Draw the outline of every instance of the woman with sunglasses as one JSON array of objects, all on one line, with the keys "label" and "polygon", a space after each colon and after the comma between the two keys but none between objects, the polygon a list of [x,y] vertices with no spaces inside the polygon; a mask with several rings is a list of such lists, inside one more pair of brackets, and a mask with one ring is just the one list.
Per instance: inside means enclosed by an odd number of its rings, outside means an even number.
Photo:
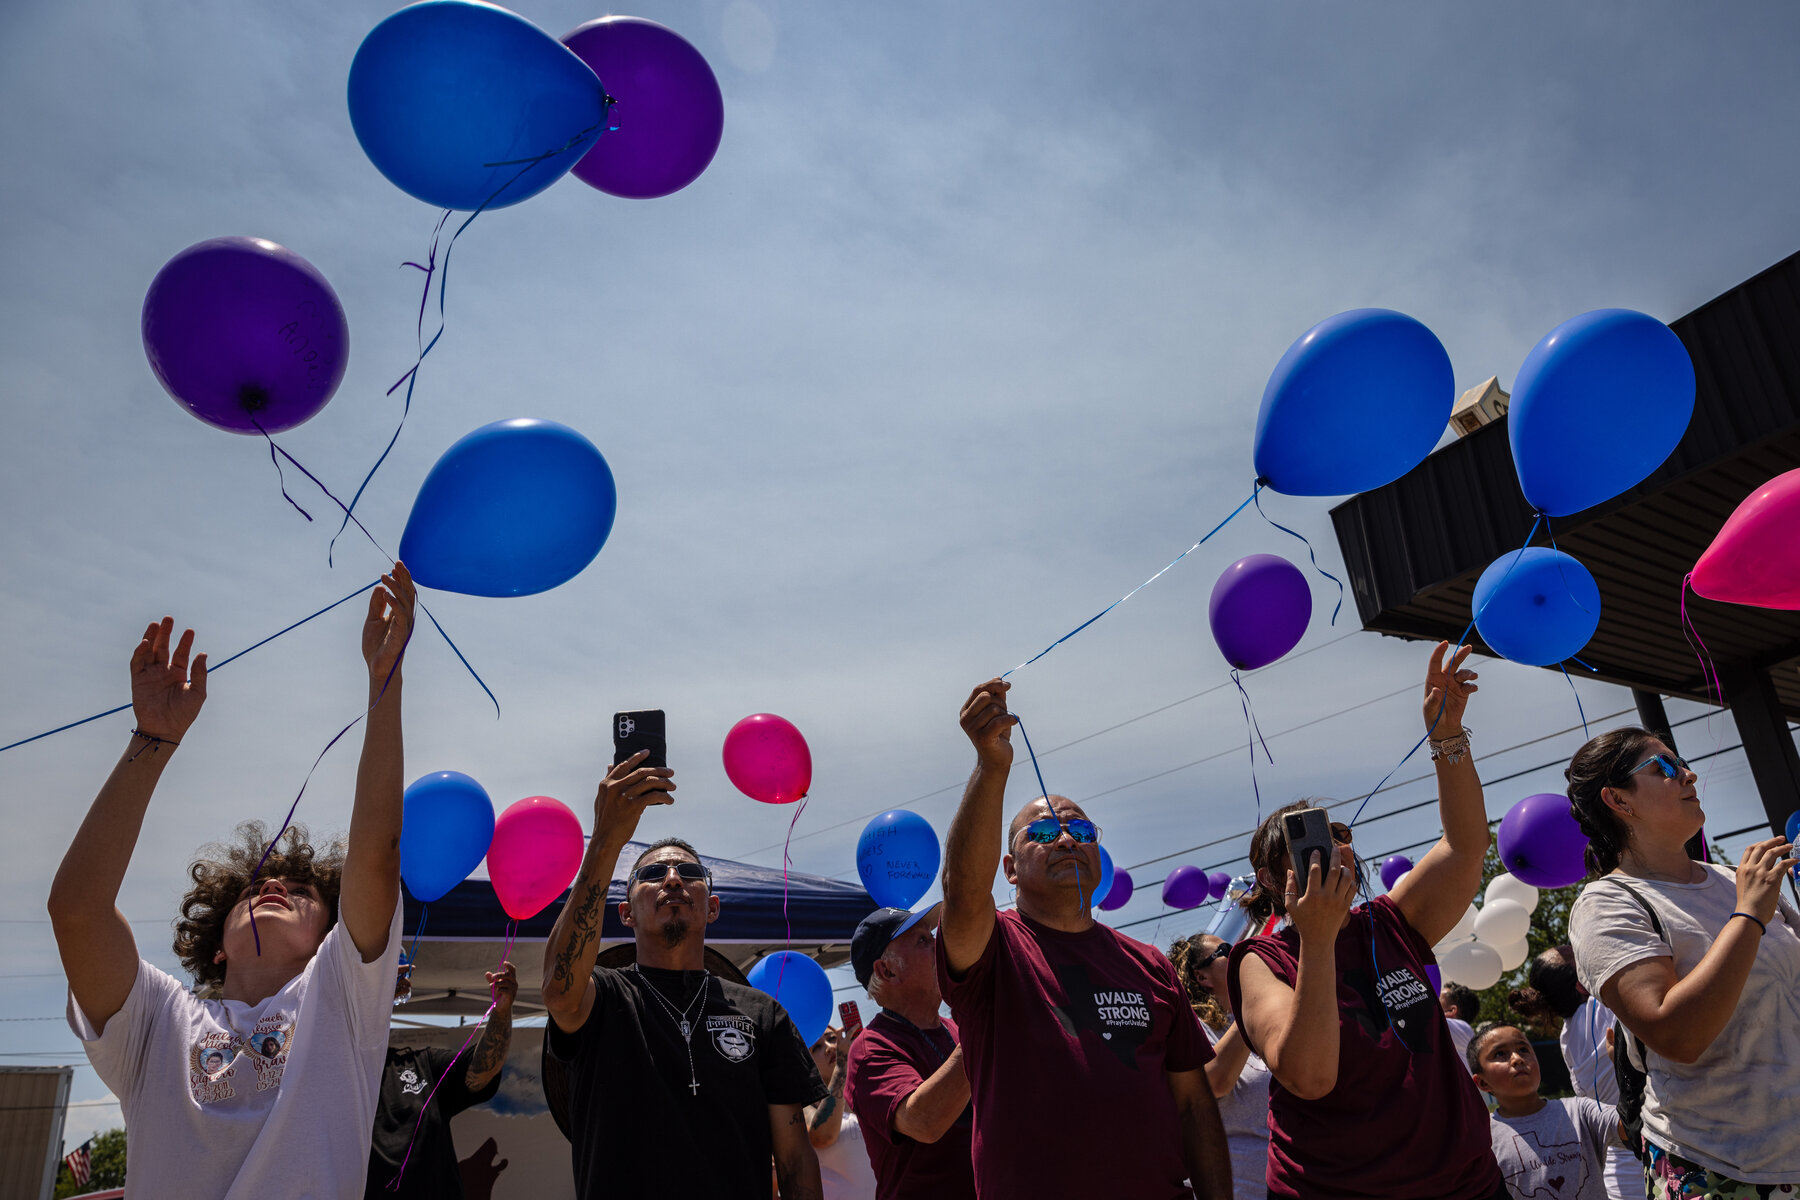
[{"label": "woman with sunglasses", "polygon": [[1569,927],[1579,979],[1649,1051],[1644,1057],[1648,1079],[1642,1110],[1647,1194],[1652,1197],[1749,1197],[1800,1187],[1800,913],[1780,894],[1782,879],[1795,863],[1788,840],[1777,836],[1746,847],[1736,871],[1690,859],[1685,845],[1704,825],[1694,772],[1659,739],[1641,728],[1624,728],[1601,735],[1581,747],[1565,772],[1572,811],[1588,839],[1587,866],[1595,876],[1572,905]]},{"label": "woman with sunglasses", "polygon": [[1271,1075],[1265,1063],[1250,1050],[1236,1024],[1227,987],[1228,959],[1233,944],[1209,933],[1178,939],[1168,952],[1197,1015],[1212,1044],[1215,1057],[1204,1069],[1218,1103],[1231,1160],[1234,1200],[1260,1200],[1267,1195],[1268,1119]]},{"label": "woman with sunglasses", "polygon": [[1455,1046],[1428,975],[1433,945],[1450,931],[1476,895],[1489,838],[1482,792],[1462,718],[1477,675],[1463,666],[1470,649],[1438,644],[1427,670],[1423,714],[1435,769],[1443,837],[1388,893],[1352,909],[1363,876],[1344,825],[1331,826],[1336,845],[1327,864],[1313,856],[1302,881],[1291,867],[1283,817],[1310,804],[1290,805],[1270,815],[1253,836],[1249,856],[1257,881],[1241,902],[1259,929],[1276,914],[1289,920],[1280,931],[1240,942],[1229,957],[1228,992],[1246,1043],[1266,1061],[1271,1073],[1267,1183],[1271,1197],[1508,1200],[1492,1150],[1487,1111]]}]

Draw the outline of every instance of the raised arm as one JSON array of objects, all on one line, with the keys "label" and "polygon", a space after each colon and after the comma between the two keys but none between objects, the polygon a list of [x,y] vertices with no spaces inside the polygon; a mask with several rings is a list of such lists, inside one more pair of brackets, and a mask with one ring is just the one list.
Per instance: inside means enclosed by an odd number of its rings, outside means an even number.
[{"label": "raised arm", "polygon": [[1669,955],[1632,963],[1601,985],[1601,1001],[1643,1042],[1665,1058],[1692,1064],[1708,1049],[1734,1013],[1763,938],[1763,927],[1775,920],[1782,881],[1794,865],[1793,848],[1784,836],[1752,844],[1743,851],[1736,875],[1736,912],[1748,914],[1756,920],[1729,919],[1700,961],[1686,976],[1679,976]]},{"label": "raised arm", "polygon": [[828,1027],[824,1032],[819,1043],[813,1050],[813,1060],[829,1090],[826,1097],[805,1109],[809,1139],[815,1149],[826,1148],[835,1143],[841,1131],[844,1108],[844,1093],[847,1080],[846,1059],[850,1040],[838,1028]]},{"label": "raised arm", "polygon": [[917,1142],[933,1143],[943,1136],[968,1106],[972,1091],[963,1065],[962,1048],[958,1044],[940,1067],[903,1100],[895,1111],[893,1119],[895,1130]]},{"label": "raised arm", "polygon": [[340,917],[364,962],[372,962],[385,952],[396,906],[399,902],[400,868],[399,844],[403,813],[404,763],[401,717],[402,657],[412,631],[415,590],[407,569],[399,562],[372,591],[361,637],[362,652],[368,667],[370,705],[359,764],[340,895]]},{"label": "raised arm", "polygon": [[641,751],[610,769],[596,795],[594,831],[567,900],[546,943],[541,997],[552,1020],[566,1032],[575,1032],[586,1023],[593,1001],[592,971],[599,951],[602,911],[612,870],[649,804],[671,803],[675,786],[671,769],[640,766],[649,751]]},{"label": "raised arm", "polygon": [[1013,756],[1009,730],[1016,721],[1006,710],[1006,695],[1011,685],[997,678],[976,687],[960,712],[960,724],[975,748],[978,760],[947,835],[942,874],[944,897],[939,929],[951,973],[959,975],[973,965],[985,950],[996,920],[992,889],[1003,851],[1003,798]]},{"label": "raised arm", "polygon": [[1283,900],[1301,941],[1296,984],[1293,988],[1277,977],[1259,956],[1248,952],[1233,967],[1238,973],[1240,1024],[1278,1081],[1300,1099],[1318,1099],[1329,1093],[1337,1083],[1340,1037],[1335,954],[1335,943],[1355,895],[1355,875],[1348,846],[1335,847],[1332,868],[1322,881],[1318,861],[1310,863],[1306,894],[1295,897],[1295,877],[1289,869]]},{"label": "raised arm", "polygon": [[1183,1159],[1198,1200],[1230,1200],[1234,1193],[1229,1149],[1215,1097],[1202,1068],[1181,1072],[1164,1072],[1181,1122]]},{"label": "raised arm", "polygon": [[170,757],[200,711],[206,697],[206,654],[189,657],[195,633],[185,629],[171,655],[172,618],[148,626],[130,661],[132,703],[136,726],[123,753],[92,803],[54,878],[47,907],[72,996],[98,1032],[123,1005],[136,978],[139,958],[129,923],[116,907],[118,893],[135,848],[152,793]]},{"label": "raised arm", "polygon": [[1482,786],[1466,741],[1463,717],[1468,697],[1476,691],[1476,673],[1463,667],[1472,647],[1458,647],[1446,666],[1447,642],[1440,642],[1432,653],[1425,686],[1424,720],[1433,743],[1463,742],[1434,757],[1443,837],[1394,887],[1391,898],[1428,945],[1443,939],[1467,910],[1480,885],[1489,836]]},{"label": "raised arm", "polygon": [[1215,1098],[1222,1099],[1234,1090],[1248,1061],[1249,1048],[1237,1024],[1233,1022],[1219,1037],[1213,1046],[1214,1056],[1204,1067],[1209,1086]]},{"label": "raised arm", "polygon": [[469,1092],[479,1092],[497,1077],[502,1069],[509,1050],[512,1027],[511,1011],[517,992],[516,970],[510,961],[503,961],[501,972],[486,972],[486,979],[494,990],[495,1005],[467,1066],[465,1082]]}]

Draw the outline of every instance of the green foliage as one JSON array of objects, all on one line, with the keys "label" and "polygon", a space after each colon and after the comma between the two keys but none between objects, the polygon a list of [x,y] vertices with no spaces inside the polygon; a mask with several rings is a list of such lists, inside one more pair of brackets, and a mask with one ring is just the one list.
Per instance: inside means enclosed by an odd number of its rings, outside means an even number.
[{"label": "green foliage", "polygon": [[60,1165],[53,1197],[58,1200],[91,1192],[124,1187],[126,1173],[126,1133],[124,1129],[114,1129],[96,1135],[90,1147],[92,1176],[88,1184],[76,1185],[66,1164]]},{"label": "green foliage", "polygon": [[[1569,911],[1580,888],[1578,884],[1558,889],[1540,890],[1538,905],[1532,916],[1528,937],[1529,954],[1524,964],[1505,975],[1493,986],[1479,993],[1481,1001],[1480,1018],[1475,1024],[1491,1021],[1498,1021],[1521,1026],[1537,1036],[1551,1036],[1559,1031],[1554,1028],[1527,1027],[1508,1005],[1510,991],[1526,985],[1531,960],[1543,951],[1566,942]],[[1493,878],[1506,872],[1491,841],[1483,868],[1482,893]]]}]

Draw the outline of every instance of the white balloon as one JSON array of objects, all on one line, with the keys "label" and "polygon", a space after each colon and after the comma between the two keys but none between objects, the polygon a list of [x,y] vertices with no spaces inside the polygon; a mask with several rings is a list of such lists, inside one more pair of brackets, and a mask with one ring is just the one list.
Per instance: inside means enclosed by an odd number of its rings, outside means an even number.
[{"label": "white balloon", "polygon": [[1502,970],[1509,972],[1521,966],[1529,955],[1529,938],[1521,938],[1512,943],[1494,947],[1499,956]]},{"label": "white balloon", "polygon": [[1480,911],[1472,903],[1449,933],[1445,935],[1443,942],[1452,943],[1468,938],[1473,935],[1475,923]]},{"label": "white balloon", "polygon": [[1531,913],[1516,901],[1508,899],[1490,900],[1483,908],[1473,925],[1476,938],[1492,947],[1508,945],[1525,937],[1530,929]]},{"label": "white balloon", "polygon": [[1439,960],[1440,973],[1446,983],[1455,982],[1479,991],[1492,986],[1498,982],[1503,972],[1500,956],[1492,946],[1478,941],[1466,941],[1458,944]]},{"label": "white balloon", "polygon": [[1534,912],[1539,900],[1539,890],[1510,874],[1502,874],[1495,877],[1489,884],[1485,892],[1485,901],[1489,903],[1499,899],[1507,899],[1516,901],[1530,913]]}]

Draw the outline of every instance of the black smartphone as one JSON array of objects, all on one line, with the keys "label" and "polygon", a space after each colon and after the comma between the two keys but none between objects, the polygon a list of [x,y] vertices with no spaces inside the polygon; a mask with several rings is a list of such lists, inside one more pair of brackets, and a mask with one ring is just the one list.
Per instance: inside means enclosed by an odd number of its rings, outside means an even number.
[{"label": "black smartphone", "polygon": [[1331,867],[1334,844],[1327,810],[1314,807],[1291,812],[1284,816],[1283,823],[1292,869],[1296,876],[1296,894],[1304,894],[1307,888],[1309,868],[1315,860],[1320,864],[1321,877]]},{"label": "black smartphone", "polygon": [[660,710],[643,710],[614,713],[613,720],[614,765],[618,764],[640,751],[648,750],[648,756],[641,765],[661,769],[667,769],[664,711]]}]

